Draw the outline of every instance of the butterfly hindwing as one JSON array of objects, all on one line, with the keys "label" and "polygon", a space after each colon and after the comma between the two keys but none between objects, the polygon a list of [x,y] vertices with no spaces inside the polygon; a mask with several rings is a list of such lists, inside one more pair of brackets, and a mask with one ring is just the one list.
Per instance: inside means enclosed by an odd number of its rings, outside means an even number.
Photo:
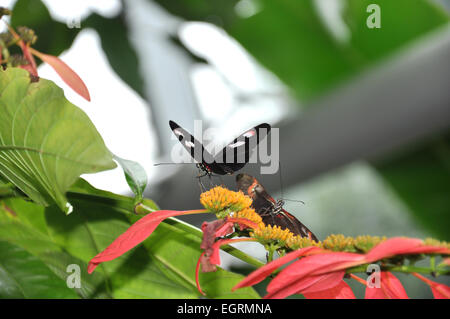
[{"label": "butterfly hindwing", "polygon": [[255,210],[262,218],[265,224],[274,226],[278,226],[282,229],[288,229],[293,233],[302,237],[310,238],[313,240],[318,241],[317,237],[303,224],[294,216],[282,208],[277,211],[277,202],[270,196],[262,185],[253,177],[247,174],[239,174],[236,178],[238,189],[239,189],[253,199],[252,205]]}]

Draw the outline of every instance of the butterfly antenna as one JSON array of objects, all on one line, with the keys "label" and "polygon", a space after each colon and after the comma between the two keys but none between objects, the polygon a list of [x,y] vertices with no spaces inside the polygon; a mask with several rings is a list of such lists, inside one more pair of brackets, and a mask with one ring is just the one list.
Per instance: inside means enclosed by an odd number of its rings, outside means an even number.
[{"label": "butterfly antenna", "polygon": [[206,191],[206,187],[203,184],[201,180],[201,178],[204,176],[198,175],[197,178],[198,178],[198,182],[200,189],[201,193],[205,192]]},{"label": "butterfly antenna", "polygon": [[305,204],[305,202],[301,200],[297,200],[282,198],[280,198],[281,200],[286,201],[298,202],[304,204]]},{"label": "butterfly antenna", "polygon": [[283,189],[282,176],[281,161],[279,161],[279,177],[280,187],[280,191],[282,199],[284,198]]},{"label": "butterfly antenna", "polygon": [[220,175],[216,175],[219,179],[222,186],[224,186],[223,180],[221,176]]},{"label": "butterfly antenna", "polygon": [[280,189],[281,196],[280,200],[287,201],[299,202],[303,204],[305,204],[305,202],[301,200],[296,200],[288,199],[284,198],[283,189],[282,176],[281,161],[279,161],[279,171]]}]

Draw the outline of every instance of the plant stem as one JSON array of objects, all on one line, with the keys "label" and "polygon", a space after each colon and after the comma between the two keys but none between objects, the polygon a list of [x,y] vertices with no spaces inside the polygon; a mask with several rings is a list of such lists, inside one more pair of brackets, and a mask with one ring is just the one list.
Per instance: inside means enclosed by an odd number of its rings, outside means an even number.
[{"label": "plant stem", "polygon": [[[382,270],[387,271],[407,273],[419,273],[430,274],[434,272],[435,275],[450,275],[450,269],[434,269],[426,267],[420,267],[408,265],[403,265],[399,266],[393,265],[384,265],[380,267]],[[363,265],[349,269],[348,268],[346,272],[350,274],[355,273],[365,273],[367,269],[367,265]]]}]

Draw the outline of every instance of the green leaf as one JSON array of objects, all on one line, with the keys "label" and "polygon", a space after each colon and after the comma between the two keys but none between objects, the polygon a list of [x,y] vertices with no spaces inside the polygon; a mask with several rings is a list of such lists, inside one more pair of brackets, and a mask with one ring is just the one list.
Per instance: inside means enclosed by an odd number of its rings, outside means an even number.
[{"label": "green leaf", "polygon": [[439,140],[407,152],[378,164],[374,166],[382,176],[409,208],[415,218],[440,240],[450,240],[450,236],[449,232],[450,226],[450,199],[449,195],[450,185],[450,138]]},{"label": "green leaf", "polygon": [[28,73],[21,69],[9,68],[5,71],[0,70],[0,106],[2,113],[0,120],[0,175],[20,189],[37,203],[44,205],[56,203],[60,209],[66,212],[70,212],[70,206],[67,202],[65,193],[81,174],[97,172],[114,168],[115,164],[101,137],[85,113],[65,99],[63,91],[52,82],[44,79],[30,84]]},{"label": "green leaf", "polygon": [[[344,14],[344,18],[351,32],[351,37],[350,41],[351,45],[358,54],[359,59],[366,61],[375,61],[386,56],[402,46],[437,28],[446,24],[449,20],[448,14],[442,9],[428,1],[418,0],[345,0],[346,6]],[[366,10],[370,4],[378,5],[380,9],[381,27],[371,29],[367,27],[366,22],[371,13]]]},{"label": "green leaf", "polygon": [[47,228],[43,207],[30,202],[25,202],[23,199],[10,199],[0,202],[0,240],[9,242],[20,247],[39,259],[57,276],[65,282],[69,273],[66,268],[70,265],[75,264],[79,266],[81,270],[81,288],[74,288],[74,290],[80,297],[87,298],[112,298],[105,292],[104,283],[105,278],[101,273],[97,273],[92,276],[88,276],[87,271],[87,264],[63,251],[65,249],[56,245],[50,237]]},{"label": "green leaf", "polygon": [[[82,271],[82,288],[75,291],[83,298],[101,298],[105,297],[124,298],[196,298],[200,297],[195,286],[195,267],[200,253],[201,231],[172,217],[162,223],[144,243],[116,260],[104,263],[90,276],[86,272],[88,261],[108,245],[140,217],[129,213],[123,208],[134,200],[124,201],[124,196],[116,195],[96,189],[81,179],[73,187],[68,194],[77,213],[66,216],[59,213],[55,206],[46,208],[17,198],[0,202],[0,239],[19,246],[40,259],[60,278],[65,279],[68,275],[66,269],[69,264],[78,264]],[[209,298],[259,298],[258,294],[251,288],[244,289],[231,293],[231,288],[244,277],[220,269],[216,272],[199,275],[202,285]]]},{"label": "green leaf", "polygon": [[145,170],[139,163],[121,158],[115,155],[114,154],[114,158],[119,164],[122,168],[124,172],[126,180],[131,189],[136,197],[135,202],[137,203],[141,202],[143,198],[143,194],[147,185],[147,175]]},{"label": "green leaf", "polygon": [[[148,239],[144,243],[145,247],[149,250],[164,269],[172,269],[174,274],[178,275],[179,281],[190,287],[195,287],[195,268],[201,253],[200,247],[201,241],[201,237],[191,234],[189,234],[182,230],[176,224],[162,223]],[[241,275],[224,270],[219,268],[217,272],[204,273],[200,272],[200,283],[203,290],[208,298],[260,298],[253,288],[245,288],[232,292],[231,289],[245,277]]]},{"label": "green leaf", "polygon": [[[195,267],[201,252],[199,247],[201,239],[197,236],[163,222],[143,245],[139,246],[115,260],[101,264],[94,273],[101,272],[107,279],[107,286],[111,288],[109,292],[116,298],[199,298],[195,285]],[[84,199],[71,201],[77,213],[66,216],[56,213],[52,207],[46,208],[46,217],[52,239],[66,251],[73,256],[87,262],[108,245],[131,225],[129,218],[135,221],[138,217],[130,214],[126,216],[113,207]],[[208,280],[206,286],[211,292],[211,297],[231,296],[231,287],[244,277],[224,271],[205,275]],[[255,298],[259,296],[251,289],[234,293],[237,297],[242,296]]]},{"label": "green leaf", "polygon": [[[254,15],[243,17],[236,14],[235,6],[237,1],[177,1],[157,0],[158,3],[174,14],[181,16],[188,20],[216,21],[265,67],[276,74],[292,90],[293,94],[303,100],[310,100],[324,94],[332,88],[358,74],[364,69],[428,32],[448,23],[448,14],[429,0],[343,0],[345,9],[344,18],[351,34],[349,42],[340,42],[328,29],[320,16],[313,0],[286,0],[280,1],[266,0],[254,1],[258,8]],[[366,20],[370,13],[366,12],[367,5],[373,3],[381,5],[382,29],[367,29]]]},{"label": "green leaf", "polygon": [[[86,181],[84,179],[80,178],[73,184],[69,191],[67,195],[70,200],[75,199],[89,201],[93,201],[97,203],[101,203],[105,205],[113,207],[116,211],[120,211],[125,214],[128,214],[134,212],[135,203],[135,199],[95,188]],[[159,210],[159,207],[150,199],[145,198],[141,202],[148,208],[153,209],[153,211]]]},{"label": "green leaf", "polygon": [[96,30],[100,37],[102,47],[110,64],[113,69],[122,79],[126,83],[134,90],[143,97],[145,98],[144,91],[144,82],[140,73],[137,55],[129,40],[127,26],[122,15],[112,18],[105,18],[96,14],[92,14],[82,22],[83,28],[92,28]]},{"label": "green leaf", "polygon": [[0,298],[37,298],[41,299],[50,298],[76,298],[78,297],[74,290],[68,287],[65,281],[58,277],[40,260],[23,249],[19,247],[4,241],[0,241]]}]

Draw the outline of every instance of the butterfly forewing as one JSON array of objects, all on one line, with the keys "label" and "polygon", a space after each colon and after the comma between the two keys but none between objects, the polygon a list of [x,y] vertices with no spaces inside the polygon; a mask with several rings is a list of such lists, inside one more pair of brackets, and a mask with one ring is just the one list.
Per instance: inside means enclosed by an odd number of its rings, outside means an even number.
[{"label": "butterfly forewing", "polygon": [[187,131],[181,127],[176,123],[172,121],[169,121],[169,124],[173,132],[178,139],[182,145],[188,152],[195,161],[199,163],[210,163],[214,162],[214,157],[204,148],[203,144],[196,139]]},{"label": "butterfly forewing", "polygon": [[205,165],[209,171],[221,175],[232,174],[245,166],[249,162],[252,152],[260,142],[267,136],[270,131],[270,125],[265,123],[259,125],[245,132],[236,138],[221,151],[217,155],[213,156],[204,148],[203,144],[194,138],[191,134],[174,122],[170,120],[169,124],[173,132],[183,146],[196,161]]},{"label": "butterfly forewing", "polygon": [[263,123],[245,132],[240,135],[227,145],[217,154],[214,157],[216,163],[221,163],[228,164],[235,167],[239,169],[249,162],[252,152],[269,133],[271,128],[269,124]]}]

